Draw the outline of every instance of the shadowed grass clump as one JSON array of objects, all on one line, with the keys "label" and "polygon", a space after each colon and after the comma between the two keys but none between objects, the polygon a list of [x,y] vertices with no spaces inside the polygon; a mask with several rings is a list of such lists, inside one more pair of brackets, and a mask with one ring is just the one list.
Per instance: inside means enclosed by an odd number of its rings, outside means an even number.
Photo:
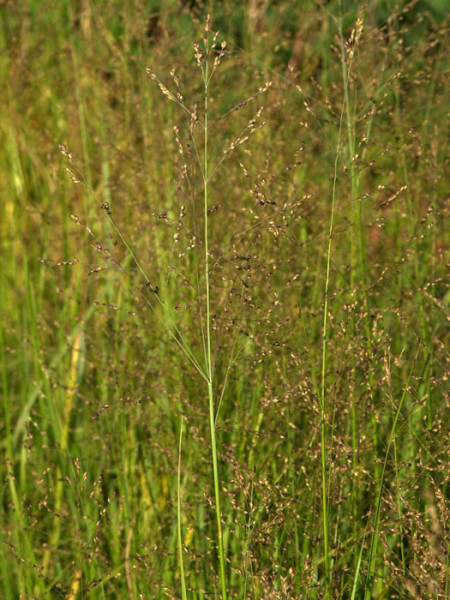
[{"label": "shadowed grass clump", "polygon": [[250,2],[245,4],[185,2],[45,2],[29,2],[1,4],[0,80],[3,109],[0,116],[0,240],[3,258],[0,270],[1,460],[0,596],[6,600],[21,598],[175,598],[298,599],[447,598],[450,590],[448,555],[448,390],[447,179],[448,20],[439,2],[373,3],[361,8],[357,3]]}]

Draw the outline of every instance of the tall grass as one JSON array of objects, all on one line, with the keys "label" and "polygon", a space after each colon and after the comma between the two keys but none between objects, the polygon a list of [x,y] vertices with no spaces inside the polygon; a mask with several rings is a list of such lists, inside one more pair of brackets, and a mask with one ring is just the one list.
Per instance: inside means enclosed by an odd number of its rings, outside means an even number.
[{"label": "tall grass", "polygon": [[0,116],[1,325],[0,332],[2,459],[0,586],[1,598],[248,598],[268,600],[278,598],[445,598],[449,594],[447,522],[448,468],[446,373],[449,298],[446,282],[446,159],[445,103],[448,95],[447,20],[437,3],[373,3],[364,8],[346,2],[316,3],[212,3],[207,9],[195,3],[67,2],[41,4],[31,1],[1,6],[0,68],[3,109]]}]

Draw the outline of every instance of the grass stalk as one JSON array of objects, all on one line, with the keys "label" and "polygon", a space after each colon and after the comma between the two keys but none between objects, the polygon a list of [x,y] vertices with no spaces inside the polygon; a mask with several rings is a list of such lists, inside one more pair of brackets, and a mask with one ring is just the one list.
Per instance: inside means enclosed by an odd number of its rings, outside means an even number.
[{"label": "grass stalk", "polygon": [[[327,249],[322,330],[322,358],[320,384],[320,421],[321,443],[321,484],[322,506],[322,525],[324,541],[324,554],[326,598],[330,598],[331,588],[331,559],[329,545],[329,517],[328,496],[327,453],[326,406],[326,383],[327,361],[328,331],[328,317],[330,282],[335,212],[338,172],[342,140],[342,131],[345,112],[349,119],[348,75],[345,71],[345,56],[342,56],[345,94],[340,113],[338,133],[334,165],[330,216]],[[352,436],[354,447],[356,442],[355,435],[356,428],[354,411],[352,414],[352,426],[353,432]],[[353,139],[350,129],[349,137]],[[352,240],[352,257],[354,252]],[[342,33],[342,24],[340,29]]]},{"label": "grass stalk", "polygon": [[322,356],[320,382],[320,393],[319,397],[320,409],[321,461],[321,485],[322,507],[322,524],[324,544],[324,554],[326,598],[330,598],[331,580],[331,566],[329,548],[329,527],[328,504],[327,450],[326,411],[326,381],[327,359],[328,329],[328,315],[331,265],[332,259],[332,242],[333,238],[337,180],[337,174],[338,168],[344,105],[343,106],[341,112],[336,152],[334,164],[334,170],[332,190],[330,220],[329,225],[327,249],[326,268],[322,330]]},{"label": "grass stalk", "polygon": [[178,460],[177,483],[177,532],[178,540],[179,562],[180,573],[181,589],[182,600],[187,600],[186,581],[185,577],[184,564],[183,549],[182,526],[181,503],[181,462],[182,442],[184,426],[184,419],[183,415],[181,419],[180,430]]},{"label": "grass stalk", "polygon": [[207,54],[203,69],[204,89],[204,155],[203,176],[204,198],[204,237],[205,255],[204,259],[206,303],[205,309],[206,321],[206,364],[209,407],[209,419],[211,443],[211,453],[213,472],[218,551],[219,558],[221,590],[223,600],[227,599],[227,591],[225,569],[225,561],[221,515],[219,478],[216,433],[216,420],[214,400],[214,393],[213,370],[211,340],[211,319],[209,261],[209,235],[208,218],[209,196],[209,172],[208,139],[209,82],[210,78],[208,60],[208,47]]}]

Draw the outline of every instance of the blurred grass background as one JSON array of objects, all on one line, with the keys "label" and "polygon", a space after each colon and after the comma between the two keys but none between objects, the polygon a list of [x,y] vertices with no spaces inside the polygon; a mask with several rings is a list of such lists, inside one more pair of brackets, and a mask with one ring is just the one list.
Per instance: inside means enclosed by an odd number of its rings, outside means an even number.
[{"label": "blurred grass background", "polygon": [[[51,0],[0,2],[0,232],[1,238],[0,299],[1,413],[0,595],[7,600],[38,598],[180,598],[180,573],[177,551],[177,463],[181,415],[186,421],[181,460],[183,542],[188,598],[209,599],[219,595],[209,443],[207,395],[200,378],[160,322],[177,326],[197,357],[201,355],[202,181],[195,150],[203,151],[198,133],[146,73],[147,66],[174,92],[173,69],[186,105],[201,112],[204,93],[192,46],[201,37],[208,12],[228,51],[211,83],[210,159],[214,166],[263,105],[259,128],[224,160],[211,179],[211,284],[220,468],[229,598],[339,598],[446,598],[450,590],[448,555],[448,293],[445,267],[448,255],[445,219],[448,209],[448,20],[445,2],[369,2],[362,11],[359,3],[274,1],[220,2]],[[320,407],[324,297],[332,190],[336,160],[336,200],[329,289],[325,417],[331,577],[326,582],[322,530]],[[139,260],[165,308],[159,305],[108,216]],[[358,15],[364,26],[355,44]]]}]

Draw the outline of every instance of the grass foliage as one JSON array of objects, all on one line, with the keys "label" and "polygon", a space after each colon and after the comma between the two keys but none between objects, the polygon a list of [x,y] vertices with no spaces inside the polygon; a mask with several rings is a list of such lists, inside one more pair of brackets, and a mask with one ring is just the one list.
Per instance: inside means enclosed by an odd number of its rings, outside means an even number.
[{"label": "grass foliage", "polygon": [[442,2],[296,2],[292,0],[233,2],[47,0],[0,3],[0,223],[0,347],[1,387],[0,596],[4,599],[240,599],[442,599],[450,595],[448,519],[448,424],[447,399],[449,295],[445,267],[449,247],[445,227],[448,162],[448,19]]}]

